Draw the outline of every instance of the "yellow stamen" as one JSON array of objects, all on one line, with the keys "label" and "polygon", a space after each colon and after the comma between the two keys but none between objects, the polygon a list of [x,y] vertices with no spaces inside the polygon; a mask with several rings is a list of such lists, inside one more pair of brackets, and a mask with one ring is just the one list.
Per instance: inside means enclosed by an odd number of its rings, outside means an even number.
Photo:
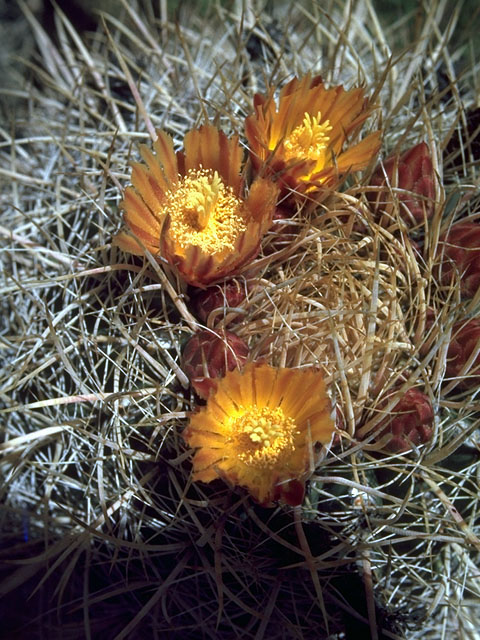
[{"label": "yellow stamen", "polygon": [[246,464],[256,467],[267,468],[272,467],[280,461],[287,459],[288,455],[294,451],[294,437],[297,432],[295,421],[291,418],[286,416],[281,409],[259,408],[253,405],[241,415],[233,419],[230,425],[231,432],[238,458]]},{"label": "yellow stamen", "polygon": [[189,245],[199,246],[203,251],[214,254],[227,249],[232,250],[239,235],[245,231],[246,226],[242,203],[234,194],[231,188],[226,186],[216,171],[200,169],[189,171],[186,176],[180,179],[176,187],[167,193],[164,208],[164,213],[171,216],[170,233],[180,246],[185,248]]},{"label": "yellow stamen", "polygon": [[309,114],[305,112],[303,123],[295,128],[289,136],[284,140],[284,155],[286,160],[299,159],[312,159],[318,162],[324,160],[326,151],[330,140],[328,133],[333,129],[328,119],[321,123],[321,114],[319,111],[317,116],[313,117]]}]

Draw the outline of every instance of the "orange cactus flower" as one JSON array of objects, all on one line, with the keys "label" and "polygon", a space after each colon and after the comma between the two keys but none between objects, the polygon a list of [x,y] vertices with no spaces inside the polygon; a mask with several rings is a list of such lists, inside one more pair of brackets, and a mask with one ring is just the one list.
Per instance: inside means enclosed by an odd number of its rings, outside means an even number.
[{"label": "orange cactus flower", "polygon": [[237,135],[230,138],[210,124],[187,132],[184,141],[184,151],[175,153],[172,138],[161,130],[151,152],[145,145],[140,148],[144,163],[133,163],[132,168],[132,185],[126,189],[122,205],[126,225],[130,233],[122,231],[114,238],[114,244],[131,254],[142,255],[147,250],[158,258],[162,257],[175,267],[186,282],[194,286],[203,287],[235,273],[257,256],[262,237],[271,224],[279,188],[269,180],[261,177],[255,180],[246,195],[242,173],[242,152]]},{"label": "orange cactus flower", "polygon": [[247,363],[242,371],[236,369],[226,373],[208,399],[207,404],[192,415],[183,436],[189,446],[198,448],[193,459],[193,480],[210,482],[219,477],[231,484],[246,487],[256,502],[268,504],[277,499],[290,504],[300,504],[303,499],[305,481],[309,474],[316,443],[329,443],[335,426],[330,414],[330,404],[321,372],[313,368],[303,369],[274,368],[266,364]]},{"label": "orange cactus flower", "polygon": [[293,190],[298,194],[307,194],[310,198],[316,192],[333,189],[343,176],[352,171],[364,169],[380,149],[380,130],[368,135],[360,142],[351,146],[345,144],[350,136],[356,133],[373,110],[365,96],[362,87],[346,91],[341,85],[326,90],[321,78],[307,75],[301,79],[294,78],[281,90],[277,109],[272,88],[266,96],[255,94],[254,103],[255,112],[246,119],[245,131],[249,144],[252,164],[257,173],[265,173],[276,176],[284,188]]}]

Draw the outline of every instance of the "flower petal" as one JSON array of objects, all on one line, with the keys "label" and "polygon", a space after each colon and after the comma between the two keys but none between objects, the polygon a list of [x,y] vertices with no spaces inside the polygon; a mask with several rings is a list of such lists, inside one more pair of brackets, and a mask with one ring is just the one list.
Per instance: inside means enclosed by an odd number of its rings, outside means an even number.
[{"label": "flower petal", "polygon": [[154,217],[161,209],[161,204],[164,196],[164,192],[159,186],[151,172],[144,165],[137,163],[132,163],[132,175],[131,179],[137,193],[142,194],[140,195]]},{"label": "flower petal", "polygon": [[[140,150],[142,157],[155,181],[156,181],[158,190],[162,192],[162,196],[171,188],[172,184],[166,179],[164,171],[162,167],[159,163],[159,159],[158,155],[154,155],[150,149],[145,145],[141,145]],[[137,188],[139,188],[136,184]],[[175,180],[177,179],[178,175]]]},{"label": "flower petal", "polygon": [[234,194],[238,196],[241,190],[242,181],[241,172],[241,166],[243,153],[238,140],[238,136],[234,136],[229,139],[224,133],[212,125],[208,124],[197,129],[189,131],[185,136],[184,142],[185,152],[185,170],[187,171],[201,167],[210,169],[217,172],[223,179],[225,183],[232,187]]},{"label": "flower petal", "polygon": [[[143,256],[145,253],[138,241],[133,236],[123,230],[115,235],[112,241],[112,245],[118,247],[122,250],[133,255]],[[156,254],[156,248],[152,245],[144,245],[152,254]]]},{"label": "flower petal", "polygon": [[[122,203],[125,222],[131,233],[149,250],[167,260],[187,283],[202,288],[239,273],[257,257],[262,238],[272,223],[279,188],[271,181],[264,179],[255,180],[246,199],[243,190],[242,161],[243,151],[237,136],[228,137],[214,126],[208,124],[185,134],[184,151],[175,154],[172,137],[160,130],[153,146],[155,154],[142,145],[141,152],[145,164],[133,163],[132,168],[132,186],[126,189]],[[122,235],[117,243],[126,250],[141,255],[141,251]]]},{"label": "flower petal", "polygon": [[249,217],[260,224],[259,233],[263,235],[271,225],[275,208],[279,194],[279,188],[275,183],[270,180],[262,178],[257,178],[250,187],[249,193],[245,205]]},{"label": "flower petal", "polygon": [[340,174],[365,168],[372,159],[379,151],[381,144],[381,132],[377,131],[368,135],[359,143],[349,148],[338,156],[337,161],[338,170]]},{"label": "flower petal", "polygon": [[162,168],[166,178],[172,184],[178,180],[179,173],[176,155],[174,151],[173,140],[170,135],[163,131],[157,131],[158,139],[154,142],[153,147],[157,155],[157,162]]},{"label": "flower petal", "polygon": [[218,449],[211,449],[207,447],[201,447],[195,454],[193,459],[195,471],[202,471],[209,468],[218,463],[223,459],[222,451]]}]

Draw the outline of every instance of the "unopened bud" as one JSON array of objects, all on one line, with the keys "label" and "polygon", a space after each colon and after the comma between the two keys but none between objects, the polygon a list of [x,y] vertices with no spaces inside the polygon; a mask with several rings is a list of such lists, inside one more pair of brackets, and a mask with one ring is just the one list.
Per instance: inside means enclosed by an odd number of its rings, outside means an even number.
[{"label": "unopened bud", "polygon": [[[379,432],[378,439],[383,437],[387,434],[391,434],[391,438],[384,448],[393,453],[401,453],[410,450],[413,445],[417,446],[428,442],[433,434],[433,410],[429,398],[417,388],[411,388],[406,391],[404,395],[395,406],[391,414],[381,424],[384,428]],[[387,405],[388,398],[383,405]]]},{"label": "unopened bud", "polygon": [[209,287],[203,290],[199,290],[193,295],[192,300],[193,309],[199,319],[205,324],[211,312],[217,309],[222,309],[230,307],[238,307],[245,300],[248,290],[248,288],[245,282],[233,279],[220,284]]},{"label": "unopened bud", "polygon": [[249,350],[247,345],[242,339],[232,332],[213,333],[209,331],[200,331],[190,338],[185,347],[182,360],[184,370],[197,394],[202,398],[206,399],[212,390],[216,388],[217,380],[227,372],[237,368],[241,368],[246,362]]},{"label": "unopened bud", "polygon": [[463,297],[473,297],[480,287],[480,225],[472,222],[457,222],[439,240],[439,250],[441,262],[438,268],[438,272],[441,283],[446,286],[451,285],[453,272],[457,272],[460,283],[460,290]]},{"label": "unopened bud", "polygon": [[[452,332],[452,337],[447,353],[446,376],[448,379],[453,378],[460,378],[459,387],[466,389],[476,387],[480,385],[480,320],[475,318],[465,322],[460,322],[454,325]],[[473,356],[473,360],[469,366],[467,371],[466,365]]]},{"label": "unopened bud", "polygon": [[374,173],[370,182],[372,186],[383,187],[380,191],[366,193],[375,211],[383,211],[390,214],[393,210],[394,198],[391,189],[396,189],[395,198],[400,203],[400,213],[407,222],[412,219],[417,224],[434,215],[435,181],[432,162],[428,146],[423,142],[402,153],[389,157],[382,166],[378,166]]}]

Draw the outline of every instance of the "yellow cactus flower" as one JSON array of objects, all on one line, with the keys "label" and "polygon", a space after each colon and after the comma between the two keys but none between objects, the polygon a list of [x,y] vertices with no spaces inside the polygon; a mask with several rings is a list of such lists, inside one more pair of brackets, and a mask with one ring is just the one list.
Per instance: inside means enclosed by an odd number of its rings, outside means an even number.
[{"label": "yellow cactus flower", "polygon": [[275,176],[285,190],[293,190],[296,195],[314,197],[316,193],[333,189],[348,172],[364,169],[380,149],[380,131],[373,132],[356,144],[348,146],[348,138],[355,133],[373,111],[361,88],[345,91],[342,85],[326,89],[320,77],[312,78],[309,74],[301,79],[295,78],[281,89],[277,108],[272,89],[265,95],[257,94],[254,99],[254,113],[247,117],[245,127],[252,163],[256,172]]},{"label": "yellow cactus flower", "polygon": [[278,194],[278,187],[268,179],[257,177],[246,194],[242,174],[242,151],[237,136],[230,138],[210,124],[187,132],[184,141],[184,151],[175,153],[172,138],[161,130],[151,152],[145,145],[140,150],[145,163],[132,164],[132,186],[127,188],[121,205],[125,212],[124,219],[129,232],[123,230],[114,238],[114,243],[125,251],[141,256],[147,250],[159,259],[163,257],[176,268],[185,281],[195,286],[203,287],[236,273],[255,258],[260,248],[261,239],[271,224]]},{"label": "yellow cactus flower", "polygon": [[292,505],[300,504],[303,499],[305,482],[312,470],[316,443],[329,444],[335,426],[330,414],[330,404],[321,372],[315,368],[301,369],[275,368],[268,365],[250,362],[241,371],[237,369],[226,373],[225,377],[219,380],[215,391],[210,394],[206,405],[193,414],[182,436],[189,446],[198,448],[193,459],[193,480],[209,482],[219,477],[231,484],[245,487],[257,502],[266,505],[277,499]]}]

